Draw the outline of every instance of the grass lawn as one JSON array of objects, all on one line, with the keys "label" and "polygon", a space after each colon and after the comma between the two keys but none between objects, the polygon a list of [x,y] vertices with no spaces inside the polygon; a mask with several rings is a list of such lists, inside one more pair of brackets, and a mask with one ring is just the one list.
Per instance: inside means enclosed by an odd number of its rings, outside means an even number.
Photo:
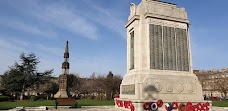
[{"label": "grass lawn", "polygon": [[[55,101],[53,100],[48,100],[46,101],[31,101],[15,102],[0,102],[0,110],[5,110],[14,108],[19,106],[28,107],[44,106],[55,106]],[[101,100],[103,101],[95,100],[75,100],[77,101],[79,106],[103,106],[114,105],[114,100],[103,100],[105,101]]]},{"label": "grass lawn", "polygon": [[12,109],[13,108],[20,106],[28,107],[43,106],[54,106],[55,104],[56,103],[52,100],[47,100],[49,101],[30,101],[16,102],[0,102],[0,110]]},{"label": "grass lawn", "polygon": [[213,106],[224,107],[228,107],[228,101],[220,101],[222,102],[218,101],[213,101],[212,104]]},{"label": "grass lawn", "polygon": [[[55,106],[55,101],[53,100],[47,100],[45,101],[31,101],[15,102],[0,102],[0,110],[5,110],[14,108],[20,106],[28,107],[45,106]],[[114,105],[114,101],[112,100],[105,100],[101,101],[97,100],[75,100],[77,101],[79,106],[103,106]],[[221,101],[223,102],[217,101],[213,101],[212,104],[213,106],[224,107],[228,107],[228,101]]]}]

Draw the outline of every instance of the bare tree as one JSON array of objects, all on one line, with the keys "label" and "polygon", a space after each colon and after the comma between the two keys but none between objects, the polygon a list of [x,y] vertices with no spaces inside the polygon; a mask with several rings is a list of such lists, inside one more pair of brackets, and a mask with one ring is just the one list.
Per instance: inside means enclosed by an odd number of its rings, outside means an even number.
[{"label": "bare tree", "polygon": [[227,96],[228,88],[228,75],[226,73],[222,73],[218,75],[214,78],[214,86],[215,90],[217,90],[223,93],[224,93],[225,96]]},{"label": "bare tree", "polygon": [[119,94],[120,86],[122,79],[122,77],[118,75],[113,75],[111,71],[110,71],[108,75],[107,76],[103,75],[104,76],[100,75],[96,78],[96,82],[97,86],[96,85],[97,90],[106,95],[106,99],[113,99],[114,96]]},{"label": "bare tree", "polygon": [[81,85],[81,81],[79,75],[77,74],[69,74],[68,77],[67,81],[67,85],[69,92],[71,92],[77,94],[79,93]]},{"label": "bare tree", "polygon": [[97,75],[94,73],[88,78],[81,78],[83,86],[82,84],[80,91],[83,94],[90,94],[88,95],[95,97],[96,95],[96,99],[100,99],[98,100],[105,99],[113,99],[114,96],[119,94],[120,86],[122,79],[122,77],[118,75],[113,75],[112,72],[108,72],[110,73],[106,75]]}]

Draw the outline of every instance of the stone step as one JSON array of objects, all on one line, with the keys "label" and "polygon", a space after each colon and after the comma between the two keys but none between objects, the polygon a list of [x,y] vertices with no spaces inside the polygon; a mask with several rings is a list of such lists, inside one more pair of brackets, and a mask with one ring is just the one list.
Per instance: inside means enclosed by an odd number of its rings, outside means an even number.
[{"label": "stone step", "polygon": [[45,106],[40,106],[38,107],[17,107],[13,109],[7,111],[42,111],[47,110],[49,109]]},{"label": "stone step", "polygon": [[228,111],[228,107],[212,107],[212,111]]}]

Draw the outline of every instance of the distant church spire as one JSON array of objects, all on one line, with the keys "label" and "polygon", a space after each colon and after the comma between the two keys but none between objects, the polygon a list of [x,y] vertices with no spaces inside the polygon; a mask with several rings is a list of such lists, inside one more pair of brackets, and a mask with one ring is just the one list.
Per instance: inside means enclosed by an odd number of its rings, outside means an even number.
[{"label": "distant church spire", "polygon": [[68,42],[67,40],[66,45],[64,56],[64,63],[63,61],[62,66],[63,74],[69,74],[69,67],[70,65],[68,61],[69,59],[69,51],[68,46]]}]

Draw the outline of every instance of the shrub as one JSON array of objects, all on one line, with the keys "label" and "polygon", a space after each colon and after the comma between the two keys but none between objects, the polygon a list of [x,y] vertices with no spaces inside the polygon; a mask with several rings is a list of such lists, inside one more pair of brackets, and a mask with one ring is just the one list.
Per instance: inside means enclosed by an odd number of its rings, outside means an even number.
[{"label": "shrub", "polygon": [[30,100],[35,101],[39,99],[37,96],[33,95],[31,95],[30,98]]},{"label": "shrub", "polygon": [[9,100],[9,97],[7,96],[0,96],[0,102],[7,101]]},{"label": "shrub", "polygon": [[23,96],[23,100],[29,100],[30,98],[30,96]]},{"label": "shrub", "polygon": [[36,100],[44,100],[48,97],[44,94],[39,94],[36,96]]}]

